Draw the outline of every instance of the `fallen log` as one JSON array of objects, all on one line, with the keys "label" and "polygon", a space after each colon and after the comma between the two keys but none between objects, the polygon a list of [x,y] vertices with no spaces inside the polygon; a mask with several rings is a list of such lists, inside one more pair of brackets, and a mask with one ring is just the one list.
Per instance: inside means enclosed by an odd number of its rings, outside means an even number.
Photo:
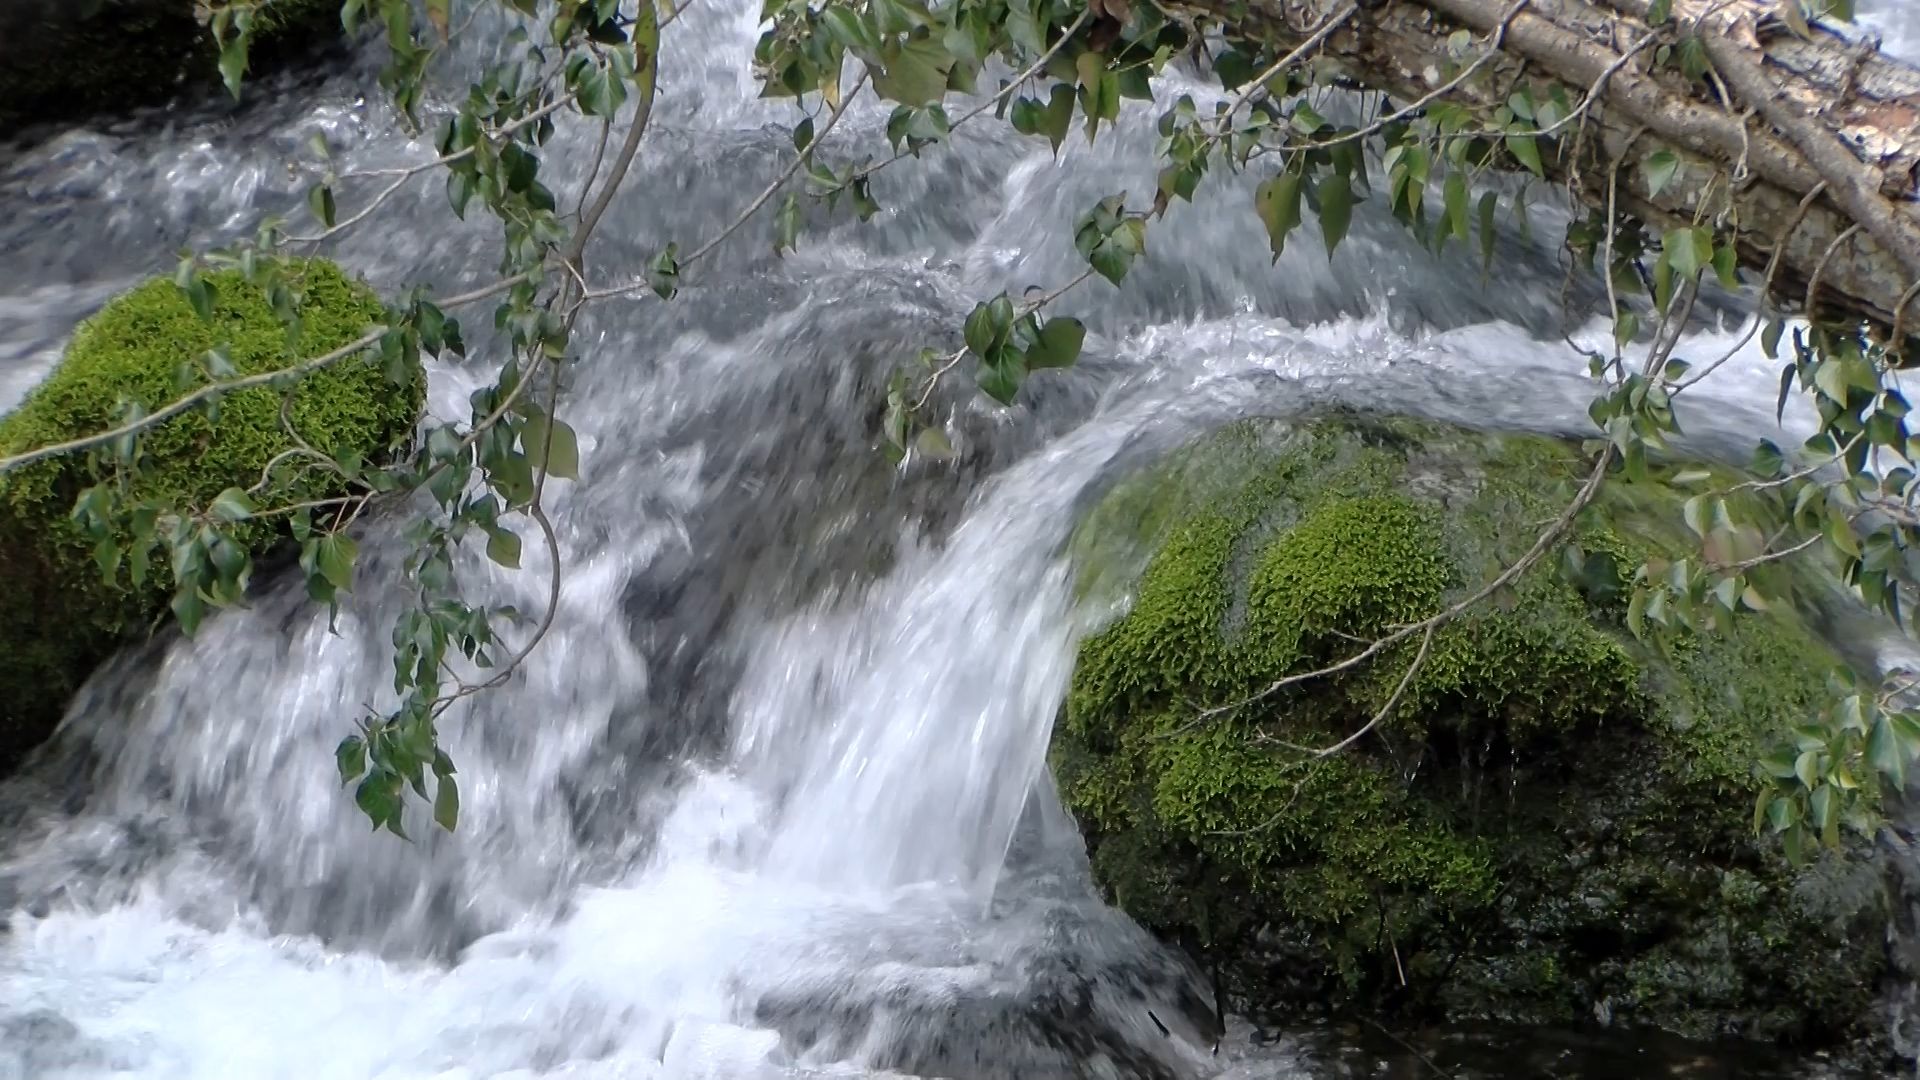
[{"label": "fallen log", "polygon": [[[1884,330],[1920,327],[1920,189],[1920,70],[1884,55],[1872,39],[1852,38],[1798,18],[1798,10],[1758,0],[1388,0],[1177,0],[1172,10],[1209,19],[1229,32],[1282,52],[1311,43],[1332,19],[1343,21],[1318,44],[1319,58],[1347,80],[1403,104],[1436,94],[1480,110],[1496,109],[1517,86],[1563,88],[1576,114],[1543,157],[1547,175],[1591,207],[1606,207],[1610,183],[1619,209],[1659,229],[1706,220],[1733,237],[1745,267],[1769,277],[1775,309],[1839,317],[1860,316]],[[1474,56],[1463,63],[1456,33],[1472,34]],[[1689,51],[1697,78],[1674,55]]]}]

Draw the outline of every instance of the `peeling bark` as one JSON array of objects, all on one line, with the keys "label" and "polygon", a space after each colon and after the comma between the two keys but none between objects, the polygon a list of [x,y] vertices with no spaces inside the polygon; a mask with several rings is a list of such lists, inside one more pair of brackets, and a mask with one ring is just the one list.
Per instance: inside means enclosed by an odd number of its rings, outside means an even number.
[{"label": "peeling bark", "polygon": [[[1459,29],[1472,31],[1477,56],[1500,31],[1500,52],[1450,95],[1465,104],[1493,108],[1519,86],[1562,86],[1577,109],[1590,93],[1595,100],[1584,116],[1559,132],[1548,173],[1590,206],[1604,206],[1612,176],[1620,209],[1659,229],[1701,220],[1733,232],[1743,266],[1762,274],[1779,247],[1772,292],[1778,308],[1806,311],[1809,283],[1817,279],[1819,312],[1862,317],[1882,327],[1920,328],[1920,306],[1910,294],[1920,275],[1920,71],[1817,25],[1801,37],[1771,0],[1673,0],[1671,22],[1648,26],[1648,0],[1369,0],[1321,45],[1322,57],[1348,79],[1407,103],[1434,91],[1463,67],[1446,40]],[[1176,7],[1281,50],[1295,47],[1346,0],[1176,0]],[[1713,69],[1702,85],[1654,61],[1657,48],[1696,34]],[[1661,149],[1677,155],[1681,169],[1658,193],[1649,184],[1645,160]]]}]

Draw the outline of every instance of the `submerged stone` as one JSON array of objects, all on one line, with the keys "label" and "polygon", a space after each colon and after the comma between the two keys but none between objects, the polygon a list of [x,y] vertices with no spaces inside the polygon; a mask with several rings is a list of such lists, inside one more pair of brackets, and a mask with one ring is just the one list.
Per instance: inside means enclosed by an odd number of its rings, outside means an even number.
[{"label": "submerged stone", "polygon": [[[1817,630],[1830,590],[1775,574],[1765,585],[1781,602],[1725,632],[1645,645],[1623,627],[1630,574],[1644,559],[1691,551],[1678,496],[1658,482],[1611,481],[1573,530],[1582,560],[1549,559],[1423,642],[1419,635],[1340,673],[1264,692],[1278,680],[1352,656],[1393,626],[1418,621],[1473,593],[1521,556],[1565,507],[1590,466],[1576,446],[1543,437],[1491,434],[1411,420],[1334,415],[1303,422],[1244,421],[1117,485],[1079,526],[1073,541],[1085,601],[1125,606],[1124,615],[1084,641],[1051,754],[1063,796],[1085,831],[1097,879],[1120,908],[1217,963],[1235,1007],[1257,1015],[1328,1006],[1544,1024],[1599,1019],[1704,1034],[1833,1041],[1870,1022],[1885,965],[1885,896],[1867,859],[1835,854],[1799,870],[1752,828],[1756,759],[1774,735],[1814,712],[1839,657]],[[1397,696],[1389,717],[1338,753],[1318,754],[1363,730]]]}]

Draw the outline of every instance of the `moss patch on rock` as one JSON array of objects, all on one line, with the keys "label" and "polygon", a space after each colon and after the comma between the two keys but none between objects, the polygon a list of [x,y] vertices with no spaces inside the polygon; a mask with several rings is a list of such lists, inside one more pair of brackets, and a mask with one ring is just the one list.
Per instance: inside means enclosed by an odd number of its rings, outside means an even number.
[{"label": "moss patch on rock", "polygon": [[[73,119],[162,103],[184,92],[222,93],[212,32],[197,16],[193,0],[10,0],[9,11],[0,14],[0,138],[30,124]],[[250,51],[250,70],[256,75],[341,35],[340,0],[276,0],[261,10]]]},{"label": "moss patch on rock", "polygon": [[[262,295],[235,272],[215,275],[216,298],[212,321],[200,321],[172,281],[157,278],[117,298],[78,329],[61,363],[14,412],[0,418],[0,456],[114,427],[123,400],[154,408],[178,397],[179,371],[222,343],[239,374],[270,372],[353,341],[384,316],[375,295],[331,263],[316,260],[297,266],[303,316],[300,340],[294,344]],[[0,622],[0,773],[46,736],[79,683],[114,647],[151,629],[166,610],[172,582],[162,557],[139,587],[124,568],[109,583],[94,558],[94,546],[70,516],[78,496],[101,477],[86,454],[73,454],[37,462],[0,479]],[[251,488],[281,453],[296,446],[288,426],[308,445],[331,456],[350,451],[374,460],[410,438],[424,399],[424,375],[416,368],[401,386],[362,359],[350,359],[302,379],[290,397],[265,385],[225,396],[216,421],[195,410],[154,428],[141,442],[146,464],[129,482],[128,498],[185,507],[204,506],[227,487]],[[282,505],[341,493],[331,475],[283,461],[275,466],[261,505]],[[258,553],[280,540],[277,523],[244,522],[237,537]]]},{"label": "moss patch on rock", "polygon": [[1388,721],[1339,755],[1314,755],[1363,727],[1397,690],[1418,638],[1369,663],[1208,716],[1207,708],[1246,701],[1280,678],[1348,657],[1391,625],[1420,620],[1469,593],[1518,558],[1566,503],[1587,467],[1573,446],[1546,438],[1486,434],[1411,420],[1333,416],[1302,423],[1242,422],[1123,482],[1088,516],[1072,542],[1090,596],[1137,576],[1131,608],[1084,643],[1052,752],[1062,793],[1087,834],[1096,875],[1116,903],[1145,923],[1220,960],[1239,1009],[1347,1007],[1531,1023],[1610,1018],[1683,1032],[1827,1041],[1868,1019],[1885,963],[1879,893],[1859,886],[1860,865],[1837,857],[1801,873],[1751,833],[1755,758],[1769,738],[1808,713],[1837,657],[1793,610],[1794,582],[1768,583],[1789,600],[1719,636],[1685,639],[1662,651],[1640,644],[1621,626],[1627,573],[1648,555],[1686,550],[1678,497],[1657,483],[1610,483],[1575,537],[1589,556],[1576,575],[1551,562],[1433,635],[1425,662]]}]

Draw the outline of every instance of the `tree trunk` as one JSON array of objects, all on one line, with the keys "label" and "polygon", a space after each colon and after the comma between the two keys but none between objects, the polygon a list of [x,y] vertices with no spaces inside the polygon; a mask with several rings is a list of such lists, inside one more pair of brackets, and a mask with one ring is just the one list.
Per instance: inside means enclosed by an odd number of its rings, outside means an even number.
[{"label": "tree trunk", "polygon": [[[1802,34],[1779,17],[1785,6],[1772,0],[1671,0],[1672,19],[1650,28],[1648,0],[1362,0],[1353,14],[1318,48],[1342,75],[1405,106],[1442,87],[1497,41],[1497,54],[1448,96],[1455,101],[1491,109],[1523,85],[1543,90],[1560,83],[1577,111],[1590,94],[1593,106],[1559,131],[1548,172],[1590,206],[1605,207],[1611,178],[1618,208],[1658,229],[1698,221],[1734,231],[1743,265],[1762,274],[1779,247],[1771,289],[1780,307],[1803,310],[1815,276],[1820,310],[1863,317],[1882,327],[1920,328],[1920,306],[1911,302],[1920,274],[1920,191],[1920,71],[1816,25]],[[1345,0],[1179,0],[1176,7],[1217,20],[1233,32],[1284,50],[1296,47],[1351,3]],[[1695,36],[1712,69],[1702,81],[1688,80],[1677,62],[1657,64],[1659,48]],[[1648,157],[1663,149],[1677,156],[1680,169],[1656,192],[1649,180]],[[1463,28],[1474,36],[1464,58],[1450,47],[1448,37]]]}]

